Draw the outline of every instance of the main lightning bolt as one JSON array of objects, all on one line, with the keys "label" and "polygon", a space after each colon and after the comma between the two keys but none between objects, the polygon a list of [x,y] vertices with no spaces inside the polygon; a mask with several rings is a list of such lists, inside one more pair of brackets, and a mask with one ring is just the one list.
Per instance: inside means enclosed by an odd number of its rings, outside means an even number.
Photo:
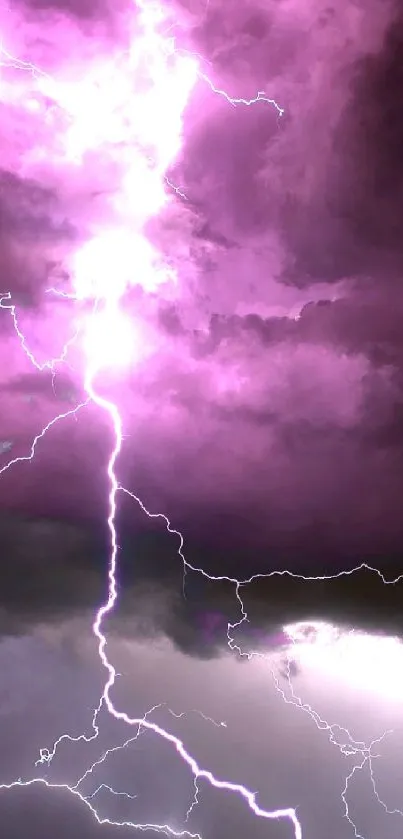
[{"label": "main lightning bolt", "polygon": [[[167,17],[161,5],[140,1],[138,5],[136,36],[126,58],[131,77],[145,73],[151,83],[146,92],[133,91],[131,82],[112,64],[98,77],[100,66],[82,82],[81,98],[77,97],[76,86],[65,80],[55,80],[35,66],[15,58],[3,48],[1,66],[31,74],[40,95],[50,98],[55,108],[68,115],[68,126],[60,140],[63,161],[80,164],[87,150],[101,148],[103,144],[124,141],[133,144],[127,156],[122,152],[125,166],[118,196],[113,207],[115,217],[109,228],[96,231],[71,259],[72,289],[52,287],[46,290],[68,301],[89,301],[93,303],[91,314],[82,318],[76,331],[57,358],[41,363],[35,358],[19,325],[16,307],[9,292],[0,296],[0,308],[9,310],[22,350],[37,370],[49,369],[55,375],[60,364],[66,361],[71,346],[81,338],[81,349],[85,366],[84,383],[86,398],[71,410],[61,413],[48,423],[35,438],[28,454],[12,459],[0,469],[0,475],[16,463],[33,459],[38,444],[53,425],[92,403],[108,416],[113,431],[114,441],[107,466],[109,493],[108,527],[110,540],[107,599],[97,611],[92,628],[97,641],[100,660],[106,672],[106,682],[92,720],[92,735],[61,734],[51,749],[42,748],[37,765],[49,765],[63,741],[95,740],[99,734],[98,716],[103,707],[116,719],[125,723],[136,732],[119,745],[103,753],[72,786],[55,785],[42,777],[0,785],[2,789],[37,784],[64,788],[84,802],[98,821],[130,826],[140,830],[152,829],[173,837],[200,837],[186,830],[177,831],[167,824],[139,824],[101,819],[92,801],[102,791],[133,798],[130,794],[100,783],[89,796],[80,791],[84,782],[112,753],[129,747],[144,730],[168,743],[189,769],[194,781],[195,795],[187,814],[187,819],[198,800],[198,783],[204,779],[213,787],[239,796],[257,817],[268,820],[286,819],[291,825],[295,839],[302,839],[302,828],[294,808],[268,810],[258,805],[257,794],[243,785],[218,778],[209,770],[200,765],[181,739],[150,719],[157,705],[141,718],[132,717],[115,706],[111,695],[118,674],[109,658],[104,623],[117,601],[116,577],[118,554],[116,519],[118,495],[124,493],[133,498],[150,518],[162,517],[169,532],[177,537],[184,571],[194,571],[212,580],[225,580],[234,584],[241,614],[240,621],[228,625],[228,645],[232,651],[251,657],[262,654],[255,652],[245,653],[235,641],[233,632],[248,620],[240,590],[257,577],[242,581],[223,576],[213,576],[187,562],[183,552],[183,536],[173,528],[165,515],[148,511],[138,497],[118,483],[117,464],[123,443],[123,424],[118,406],[99,391],[98,382],[106,368],[124,367],[133,359],[134,351],[131,324],[124,314],[122,301],[136,271],[145,287],[153,289],[160,283],[172,280],[172,272],[155,252],[142,232],[145,222],[160,211],[168,199],[166,186],[184,198],[185,194],[172,184],[167,174],[181,147],[182,114],[198,78],[233,106],[250,106],[263,102],[273,107],[280,117],[283,109],[263,92],[250,99],[234,97],[216,86],[200,68],[195,56],[176,49],[175,41],[161,31]],[[377,796],[372,767],[374,741],[370,744],[356,741],[347,730],[337,725],[330,725],[296,695],[292,684],[290,658],[287,662],[288,693],[282,688],[276,672],[272,670],[274,682],[284,701],[293,704],[309,715],[319,730],[325,730],[331,742],[346,755],[358,755],[359,761],[347,778],[342,796],[346,816],[359,836],[349,815],[346,793],[353,773],[369,765],[374,791]],[[141,194],[141,207],[134,197]]]},{"label": "main lightning bolt", "polygon": [[[83,327],[83,344],[86,368],[84,384],[87,400],[71,411],[56,417],[36,436],[29,455],[11,460],[2,471],[23,460],[32,459],[38,443],[54,423],[75,412],[91,401],[109,416],[115,440],[106,471],[110,485],[108,520],[111,549],[108,573],[108,598],[98,610],[93,625],[93,632],[97,639],[100,659],[107,673],[107,678],[101,698],[93,718],[93,738],[98,734],[97,718],[104,705],[112,716],[137,729],[147,729],[169,743],[190,769],[195,782],[205,779],[215,788],[235,793],[243,798],[255,815],[265,819],[288,819],[293,826],[295,839],[302,839],[302,830],[293,808],[270,811],[259,806],[256,794],[242,785],[217,778],[212,772],[202,767],[186,748],[182,740],[148,718],[133,718],[115,707],[111,695],[117,673],[107,654],[107,641],[103,626],[105,617],[113,611],[117,598],[116,573],[118,548],[115,522],[119,487],[115,466],[123,444],[122,420],[117,405],[98,392],[95,382],[105,367],[126,362],[130,347],[130,332],[119,305],[129,282],[129,275],[118,269],[122,259],[121,247],[129,244],[127,232],[116,226],[109,236],[104,232],[93,237],[77,255],[73,267],[74,286],[72,292],[60,293],[67,298],[96,299],[96,310]],[[207,82],[215,93],[224,97],[233,106],[264,101],[274,105],[281,115],[282,109],[260,91],[254,99],[231,98],[225,91],[218,90],[208,78],[200,72],[194,57],[176,54],[174,42],[161,36],[160,27],[165,18],[162,7],[138,3],[140,11],[139,24],[143,34],[141,45],[133,48],[130,59],[133,68],[138,69],[144,62],[153,83],[152,93],[138,99],[142,121],[140,133],[138,125],[134,126],[138,146],[149,144],[156,146],[152,163],[140,156],[126,175],[121,191],[126,206],[131,200],[131,191],[137,177],[145,179],[147,190],[138,181],[137,186],[141,196],[150,195],[150,202],[137,223],[139,230],[146,219],[159,210],[165,201],[164,183],[167,178],[167,170],[180,148],[181,115],[198,76]],[[87,149],[103,142],[102,132],[92,131],[97,105],[102,118],[102,102],[91,101],[91,127],[82,111],[77,111],[77,102],[68,86],[59,85],[34,66],[17,60],[3,50],[3,66],[30,71],[44,94],[51,95],[56,104],[73,116],[72,126],[65,137],[65,153],[68,159],[80,159]],[[155,255],[140,232],[132,252],[133,259],[153,282],[156,276]],[[36,368],[41,369],[19,327],[16,310],[10,294],[4,294],[0,301],[1,306],[10,310],[16,332],[22,348]],[[158,112],[160,133],[161,120],[166,118],[164,144],[156,144],[155,124],[147,116],[154,111]],[[39,762],[49,763],[62,739],[79,739],[63,735],[56,743],[52,751],[42,750]],[[142,829],[152,828],[175,835],[175,831],[167,825],[135,825]],[[66,358],[69,347],[67,343],[59,359],[44,364],[53,371],[56,364]],[[106,275],[102,259],[108,255],[106,271],[113,269],[114,277]],[[114,128],[118,135],[123,126],[118,117]],[[46,782],[43,778],[25,783]],[[79,795],[76,784],[70,791]],[[96,813],[86,797],[86,804]],[[122,346],[122,330],[126,341]],[[104,784],[93,793],[95,797]]]}]

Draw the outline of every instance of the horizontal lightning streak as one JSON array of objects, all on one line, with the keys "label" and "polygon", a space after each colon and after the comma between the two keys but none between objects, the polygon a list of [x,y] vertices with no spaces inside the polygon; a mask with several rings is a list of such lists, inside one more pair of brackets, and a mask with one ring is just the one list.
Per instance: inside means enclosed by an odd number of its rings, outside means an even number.
[{"label": "horizontal lightning streak", "polygon": [[66,784],[49,782],[46,778],[36,778],[25,780],[20,778],[9,783],[4,783],[0,784],[0,790],[10,790],[21,787],[25,788],[37,786],[44,786],[49,789],[56,790],[64,790],[77,798],[88,808],[98,824],[102,825],[105,824],[112,826],[134,828],[142,832],[151,831],[180,839],[183,837],[187,839],[202,839],[199,833],[193,833],[187,830],[176,830],[167,824],[146,823],[142,824],[134,823],[130,821],[115,821],[106,817],[102,818],[97,811],[91,804],[89,800],[73,787]]},{"label": "horizontal lightning streak", "polygon": [[104,790],[110,793],[114,796],[119,796],[127,798],[131,800],[135,800],[138,796],[122,791],[118,791],[113,788],[105,783],[101,783],[96,789],[93,793],[87,796],[87,801],[93,798],[97,795],[103,790]]}]

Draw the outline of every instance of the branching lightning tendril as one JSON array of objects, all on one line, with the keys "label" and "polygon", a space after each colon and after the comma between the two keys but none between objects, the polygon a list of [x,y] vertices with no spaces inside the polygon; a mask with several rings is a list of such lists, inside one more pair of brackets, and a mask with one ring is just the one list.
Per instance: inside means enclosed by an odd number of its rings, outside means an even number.
[{"label": "branching lightning tendril", "polygon": [[[109,509],[107,521],[110,539],[107,600],[97,610],[92,629],[97,641],[100,660],[106,673],[106,682],[92,721],[92,733],[75,736],[65,733],[58,738],[51,749],[43,748],[35,765],[48,768],[62,742],[95,741],[99,732],[98,718],[102,708],[136,732],[122,743],[107,750],[91,764],[73,785],[54,784],[41,776],[0,785],[1,789],[37,785],[63,788],[81,800],[99,822],[129,826],[141,831],[152,830],[169,836],[199,838],[198,834],[185,829],[178,831],[166,824],[141,824],[101,819],[93,802],[102,792],[132,799],[136,796],[101,782],[88,796],[82,790],[83,784],[111,753],[127,748],[145,731],[168,743],[188,768],[193,778],[195,794],[186,816],[187,821],[198,801],[199,782],[205,779],[212,787],[240,796],[256,817],[271,820],[287,819],[295,839],[302,839],[302,828],[294,807],[270,810],[258,805],[257,794],[241,784],[218,778],[192,756],[181,739],[152,720],[151,715],[159,706],[154,706],[141,718],[133,718],[113,704],[112,693],[117,673],[109,658],[104,623],[117,601],[116,576],[118,549],[115,520],[119,493],[124,493],[136,502],[148,516],[162,518],[169,533],[179,540],[178,554],[183,564],[185,585],[186,571],[198,573],[213,581],[226,581],[233,584],[240,609],[240,621],[228,624],[227,639],[230,650],[240,655],[265,657],[259,652],[244,652],[235,640],[234,633],[248,618],[241,595],[242,588],[260,576],[295,575],[287,571],[252,576],[245,580],[212,575],[188,563],[183,552],[183,538],[164,514],[149,512],[137,496],[118,482],[117,465],[123,442],[122,420],[118,406],[97,391],[97,378],[105,367],[121,363],[130,351],[130,340],[121,345],[124,317],[119,305],[130,281],[129,276],[117,269],[127,231],[119,228],[119,211],[117,207],[118,221],[109,238],[111,253],[106,269],[102,264],[105,253],[105,232],[96,233],[77,255],[71,266],[72,288],[68,290],[50,286],[47,292],[69,301],[96,300],[92,313],[80,325],[57,358],[40,363],[31,352],[18,320],[17,307],[8,291],[0,296],[0,308],[8,310],[23,352],[37,370],[48,370],[55,376],[59,365],[65,362],[71,348],[82,336],[86,368],[84,378],[85,399],[47,423],[35,438],[27,455],[15,457],[0,468],[0,475],[16,464],[33,459],[38,445],[57,422],[74,415],[92,403],[108,416],[113,431],[114,441],[107,467],[109,490]],[[159,264],[140,230],[147,218],[156,214],[167,199],[166,187],[186,200],[184,193],[170,182],[167,171],[180,150],[182,113],[198,78],[234,107],[265,102],[282,115],[282,108],[262,91],[253,98],[232,97],[213,83],[200,69],[194,55],[177,53],[174,40],[160,33],[165,17],[163,7],[142,0],[137,3],[141,36],[128,59],[132,72],[144,61],[153,84],[152,93],[139,98],[140,118],[144,117],[139,144],[155,146],[155,158],[137,156],[122,182],[122,201],[132,204],[131,188],[136,178],[147,178],[147,192],[137,191],[152,196],[139,220],[140,233],[130,254],[144,274],[144,281],[152,287],[160,282],[159,273],[168,270]],[[2,48],[0,66],[31,74],[40,91],[53,99],[55,105],[70,114],[70,126],[66,136],[64,152],[66,159],[79,161],[86,149],[102,144],[104,125],[85,123],[85,107],[79,112],[71,86],[50,77],[32,64],[15,58]],[[356,837],[360,836],[350,816],[346,795],[353,774],[369,767],[374,794],[387,812],[401,812],[389,810],[378,795],[373,773],[374,748],[381,738],[370,743],[358,742],[344,727],[324,721],[315,710],[296,695],[291,681],[291,656],[287,659],[286,690],[282,687],[277,673],[271,669],[275,685],[283,700],[308,714],[314,723],[346,757],[358,759],[348,776],[341,795],[345,812]],[[161,109],[160,120],[166,119],[164,144],[157,142],[161,126],[152,124],[146,114],[154,108]],[[121,125],[116,114],[121,103],[117,100],[111,119],[118,140]],[[94,110],[100,108],[100,118],[105,117],[101,100],[93,102]],[[212,724],[225,728],[226,722],[217,722],[197,712]],[[107,273],[112,264],[115,268],[113,284]],[[138,140],[138,126],[131,126]],[[168,710],[174,717],[184,714]]]}]

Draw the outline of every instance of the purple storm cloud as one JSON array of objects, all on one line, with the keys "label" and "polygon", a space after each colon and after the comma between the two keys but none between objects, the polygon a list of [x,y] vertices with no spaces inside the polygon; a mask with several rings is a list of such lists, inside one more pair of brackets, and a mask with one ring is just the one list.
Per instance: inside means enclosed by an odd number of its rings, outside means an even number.
[{"label": "purple storm cloud", "polygon": [[[199,78],[183,109],[180,142],[162,163],[174,188],[165,204],[141,184],[141,167],[126,140],[137,130],[135,104],[127,111],[127,92],[116,91],[124,55],[134,17],[131,5],[65,7],[36,4],[16,6],[5,15],[2,106],[1,243],[4,291],[11,291],[22,331],[40,363],[59,356],[74,326],[74,302],[46,293],[51,287],[67,292],[78,263],[81,274],[103,268],[104,282],[128,284],[125,305],[134,335],[131,362],[111,383],[124,417],[128,461],[154,510],[169,507],[184,519],[200,509],[204,518],[247,505],[247,526],[238,537],[263,543],[270,535],[274,566],[300,551],[335,546],[350,561],[349,552],[389,552],[401,534],[401,473],[396,456],[400,399],[400,232],[398,183],[392,182],[392,159],[400,129],[388,120],[393,94],[393,65],[399,30],[388,4],[351,5],[321,12],[285,4],[190,4],[172,7],[172,38],[185,61],[192,50],[215,88],[249,99],[260,89],[280,103],[284,113],[262,101],[252,107],[232,106]],[[8,317],[2,316],[2,439],[13,439],[14,453],[23,454],[44,422],[79,396],[82,371],[78,362],[60,364],[54,386],[22,356]],[[62,458],[59,442],[50,434],[46,452],[40,453],[41,490],[31,490],[21,469],[3,477],[0,490],[4,503],[28,508],[48,504],[49,460]],[[98,446],[87,438],[103,432],[80,418],[61,431],[80,447],[75,479],[90,497],[96,491],[93,478]],[[150,253],[141,253],[128,228],[142,222],[160,266],[150,265]],[[75,503],[67,498],[70,479],[52,488],[52,503],[60,510]],[[102,120],[110,104],[115,121],[105,142]],[[130,188],[136,175],[141,193],[140,213]],[[66,467],[71,474],[73,443],[65,443]],[[86,244],[96,234],[103,238],[100,252]],[[99,508],[88,499],[89,516]],[[84,502],[74,486],[79,511]],[[128,230],[114,233],[119,220]],[[140,139],[147,142],[147,124]]]},{"label": "purple storm cloud", "polygon": [[[150,643],[150,660],[167,660],[191,682],[186,657],[229,673],[238,691],[238,659],[268,672],[276,701],[309,719],[344,763],[338,779],[344,827],[360,836],[348,802],[351,786],[367,777],[374,803],[389,817],[403,814],[379,792],[376,762],[392,730],[332,723],[311,702],[306,677],[379,693],[370,665],[374,649],[383,661],[381,696],[400,697],[400,681],[386,674],[401,662],[401,640],[362,631],[377,622],[361,602],[357,631],[350,600],[337,615],[332,604],[335,589],[362,567],[358,583],[390,618],[381,627],[394,635],[401,576],[393,571],[402,548],[402,290],[401,124],[399,110],[403,39],[402,14],[393,2],[352,2],[341,5],[201,0],[193,2],[25,2],[0,10],[0,103],[2,119],[0,182],[1,333],[0,540],[17,562],[5,582],[0,618],[6,640],[0,649],[7,665],[18,648],[27,674],[26,639],[33,626],[30,653],[42,663],[42,646],[62,650],[68,672],[82,672],[78,724],[66,708],[61,734],[52,717],[33,770],[0,782],[3,792],[41,792],[60,787],[99,822],[175,837],[201,838],[196,817],[202,796],[225,795],[273,836],[306,836],[295,780],[263,797],[252,775],[194,744],[188,713],[223,733],[228,723],[198,709],[174,711],[165,699],[134,704],[126,675],[143,639]],[[150,798],[153,815],[117,817],[98,809],[98,795],[136,801],[123,780],[89,785],[113,755],[125,753],[136,740],[153,744],[145,759],[144,779],[169,778],[169,791]],[[190,802],[180,819],[172,805],[190,780]],[[88,671],[89,646],[98,655],[96,676]],[[95,558],[106,570],[102,584],[94,573]],[[251,716],[242,714],[242,728],[253,730]],[[28,690],[40,691],[33,675]]]}]

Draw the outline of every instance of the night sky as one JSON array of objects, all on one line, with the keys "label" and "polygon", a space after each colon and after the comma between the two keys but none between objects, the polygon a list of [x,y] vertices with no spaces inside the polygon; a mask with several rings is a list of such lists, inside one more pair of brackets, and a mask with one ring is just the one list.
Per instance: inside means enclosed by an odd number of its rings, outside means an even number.
[{"label": "night sky", "polygon": [[[146,839],[183,830],[207,839],[294,839],[291,821],[259,819],[240,796],[199,780],[196,803],[193,774],[170,743],[144,727],[128,726],[100,709],[97,738],[90,725],[106,680],[92,629],[96,610],[109,597],[108,462],[115,442],[109,414],[93,402],[72,413],[85,399],[85,362],[77,316],[91,318],[90,302],[71,299],[71,282],[90,265],[76,258],[96,234],[106,243],[124,218],[133,250],[122,237],[103,261],[109,290],[127,272],[124,305],[136,351],[126,366],[100,370],[96,391],[119,407],[124,441],[116,465],[117,480],[157,517],[150,519],[137,500],[117,492],[117,604],[104,623],[109,658],[118,673],[112,692],[114,705],[136,719],[146,717],[181,739],[198,764],[223,780],[249,788],[264,811],[294,808],[306,839],[401,839],[403,826],[403,616],[403,115],[403,10],[391,0],[341,0],[334,4],[289,0],[183,0],[163,6],[165,37],[175,37],[174,54],[198,56],[199,74],[182,111],[178,148],[165,171],[167,200],[157,213],[146,213],[150,195],[132,175],[129,208],[122,185],[139,148],[99,114],[113,91],[126,131],[131,97],[134,123],[148,124],[126,60],[142,12],[129,0],[13,0],[0,8],[0,265],[0,673],[0,832],[2,839],[112,839],[142,834]],[[146,279],[147,260],[134,235],[138,227],[148,240],[165,279],[156,285]],[[165,96],[156,112],[157,137],[169,137],[170,99]],[[70,415],[50,426],[29,462],[33,441],[62,412]],[[126,74],[127,91],[120,97],[113,67]],[[65,733],[52,761],[35,763]],[[227,101],[253,99],[262,90],[266,98],[251,105]],[[68,353],[52,368],[46,362],[59,357],[68,341]],[[143,159],[154,152],[143,143]]]}]

